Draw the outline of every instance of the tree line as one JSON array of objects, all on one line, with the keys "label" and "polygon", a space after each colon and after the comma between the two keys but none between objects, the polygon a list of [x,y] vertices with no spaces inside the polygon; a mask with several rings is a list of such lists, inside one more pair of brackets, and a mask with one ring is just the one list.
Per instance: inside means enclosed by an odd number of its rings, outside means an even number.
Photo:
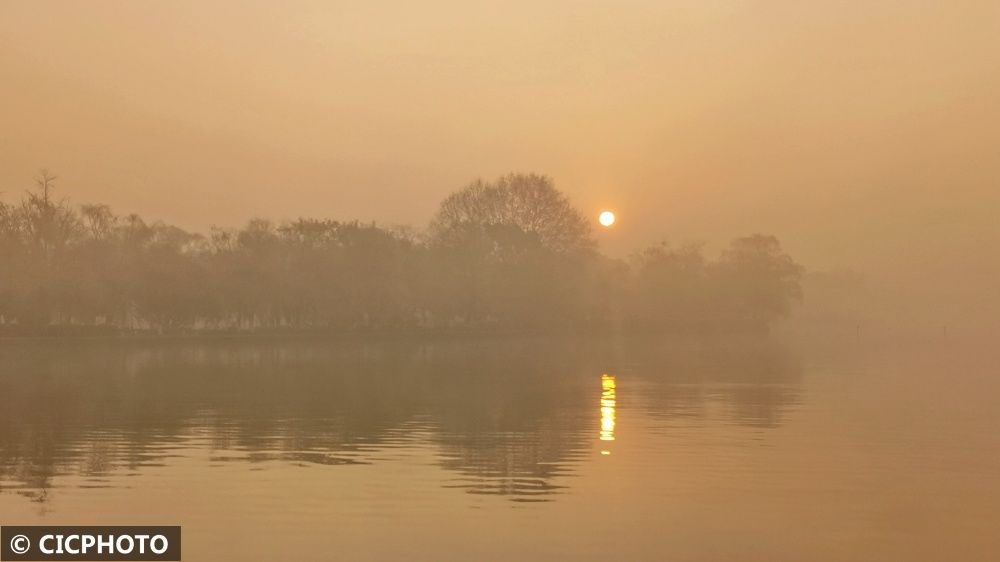
[{"label": "tree line", "polygon": [[709,259],[698,245],[653,245],[622,261],[600,254],[589,222],[545,176],[513,173],[490,182],[476,181],[445,198],[426,230],[351,221],[305,218],[278,223],[258,218],[237,229],[213,228],[206,236],[160,222],[149,223],[137,215],[117,215],[105,204],[74,205],[55,196],[55,178],[44,172],[18,203],[0,203],[0,329],[16,333],[66,328],[122,331],[303,330],[553,330],[730,331],[765,330],[788,312],[800,295],[801,267],[783,251],[776,237],[759,234],[736,239],[717,257]]}]

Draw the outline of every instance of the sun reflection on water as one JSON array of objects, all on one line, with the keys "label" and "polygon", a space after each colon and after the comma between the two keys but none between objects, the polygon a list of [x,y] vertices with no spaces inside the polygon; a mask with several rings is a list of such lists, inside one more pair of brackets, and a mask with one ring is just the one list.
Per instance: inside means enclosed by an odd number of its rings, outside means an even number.
[{"label": "sun reflection on water", "polygon": [[[601,381],[602,390],[600,402],[601,421],[600,436],[601,441],[615,441],[616,389],[616,380],[614,375],[602,374]],[[601,455],[610,455],[610,451],[606,449],[601,451]]]}]

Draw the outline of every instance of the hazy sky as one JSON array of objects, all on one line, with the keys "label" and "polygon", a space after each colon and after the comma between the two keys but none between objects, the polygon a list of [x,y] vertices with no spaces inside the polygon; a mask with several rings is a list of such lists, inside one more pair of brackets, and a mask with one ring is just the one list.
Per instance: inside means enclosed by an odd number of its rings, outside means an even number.
[{"label": "hazy sky", "polygon": [[960,273],[979,282],[996,278],[1000,225],[1000,2],[990,1],[848,1],[450,2],[2,2],[0,6],[0,186],[7,201],[17,197],[43,165],[61,175],[61,193],[76,202],[108,202],[119,212],[134,212],[202,231],[211,224],[236,225],[258,215],[281,219],[303,215],[423,225],[444,195],[472,179],[514,171],[545,172],[593,217],[605,205],[620,211],[615,231],[602,233],[602,245],[614,255],[662,238],[718,241],[757,231],[775,233],[798,259],[813,267],[845,266],[925,279]]}]

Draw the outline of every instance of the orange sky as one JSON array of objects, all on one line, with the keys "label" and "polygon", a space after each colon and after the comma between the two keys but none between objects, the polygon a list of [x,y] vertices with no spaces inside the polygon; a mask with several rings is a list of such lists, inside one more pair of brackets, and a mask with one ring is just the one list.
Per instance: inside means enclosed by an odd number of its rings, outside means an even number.
[{"label": "orange sky", "polygon": [[212,223],[235,226],[258,214],[278,219],[305,215],[423,225],[444,195],[472,179],[514,171],[546,172],[589,214],[607,206],[620,211],[616,229],[601,234],[604,248],[616,256],[658,239],[722,241],[756,231],[775,233],[809,267],[847,267],[945,286],[957,277],[988,287],[1000,274],[995,248],[1000,239],[1000,4],[994,1],[916,2],[747,1],[695,0],[679,2],[295,2],[3,2],[0,16],[0,197],[12,201],[43,165],[61,175],[61,193],[76,202],[109,202],[118,212],[134,212],[202,231]]}]

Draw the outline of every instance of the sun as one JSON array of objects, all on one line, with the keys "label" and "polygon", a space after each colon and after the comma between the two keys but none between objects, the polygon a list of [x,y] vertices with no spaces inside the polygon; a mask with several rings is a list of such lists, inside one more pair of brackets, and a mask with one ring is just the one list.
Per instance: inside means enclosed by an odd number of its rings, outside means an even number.
[{"label": "sun", "polygon": [[616,217],[615,213],[609,210],[605,210],[600,213],[598,219],[599,223],[605,227],[609,227],[616,223]]}]

